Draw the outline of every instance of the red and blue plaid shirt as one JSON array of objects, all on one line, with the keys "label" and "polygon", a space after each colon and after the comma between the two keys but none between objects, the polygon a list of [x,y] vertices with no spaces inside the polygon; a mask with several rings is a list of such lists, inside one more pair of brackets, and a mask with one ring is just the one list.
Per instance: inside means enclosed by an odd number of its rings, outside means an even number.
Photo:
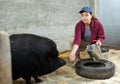
[{"label": "red and blue plaid shirt", "polygon": [[[100,40],[102,43],[105,38],[104,30],[102,25],[99,20],[95,19],[92,19],[90,26],[90,30],[91,34],[90,43],[92,43],[94,39],[95,40]],[[85,30],[85,24],[81,21],[80,21],[76,24],[75,31],[75,36],[73,44],[81,45],[79,44],[81,44],[81,40],[84,38]]]}]

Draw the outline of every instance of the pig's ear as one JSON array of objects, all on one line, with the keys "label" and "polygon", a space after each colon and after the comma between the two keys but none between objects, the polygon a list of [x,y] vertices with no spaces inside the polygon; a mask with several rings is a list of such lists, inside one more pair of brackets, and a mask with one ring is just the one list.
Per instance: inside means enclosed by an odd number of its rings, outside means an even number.
[{"label": "pig's ear", "polygon": [[58,50],[56,49],[57,50],[53,50],[53,51],[50,55],[51,58],[58,58],[59,54]]},{"label": "pig's ear", "polygon": [[65,65],[66,63],[66,61],[60,58],[58,58],[61,64],[61,66]]}]

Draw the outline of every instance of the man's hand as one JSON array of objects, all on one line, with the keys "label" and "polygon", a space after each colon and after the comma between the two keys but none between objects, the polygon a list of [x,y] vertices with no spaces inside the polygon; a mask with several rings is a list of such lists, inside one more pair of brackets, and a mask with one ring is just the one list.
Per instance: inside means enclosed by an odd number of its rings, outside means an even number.
[{"label": "man's hand", "polygon": [[100,40],[97,40],[96,43],[96,45],[101,46],[102,44]]},{"label": "man's hand", "polygon": [[76,57],[75,53],[73,52],[71,52],[69,57],[70,59],[70,61],[74,61]]}]

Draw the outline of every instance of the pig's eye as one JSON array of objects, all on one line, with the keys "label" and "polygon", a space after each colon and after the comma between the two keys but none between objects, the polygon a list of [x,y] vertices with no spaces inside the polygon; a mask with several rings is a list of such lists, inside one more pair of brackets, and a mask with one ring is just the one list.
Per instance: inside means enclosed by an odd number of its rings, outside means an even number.
[{"label": "pig's eye", "polygon": [[51,62],[53,60],[50,58],[48,58],[48,61]]}]

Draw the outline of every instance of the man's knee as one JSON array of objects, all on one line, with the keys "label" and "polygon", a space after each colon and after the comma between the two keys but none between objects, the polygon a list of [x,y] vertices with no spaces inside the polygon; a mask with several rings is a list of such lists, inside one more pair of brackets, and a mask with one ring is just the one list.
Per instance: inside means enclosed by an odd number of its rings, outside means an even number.
[{"label": "man's knee", "polygon": [[80,48],[81,50],[85,50],[87,46],[87,45],[90,43],[82,40],[81,41]]}]

